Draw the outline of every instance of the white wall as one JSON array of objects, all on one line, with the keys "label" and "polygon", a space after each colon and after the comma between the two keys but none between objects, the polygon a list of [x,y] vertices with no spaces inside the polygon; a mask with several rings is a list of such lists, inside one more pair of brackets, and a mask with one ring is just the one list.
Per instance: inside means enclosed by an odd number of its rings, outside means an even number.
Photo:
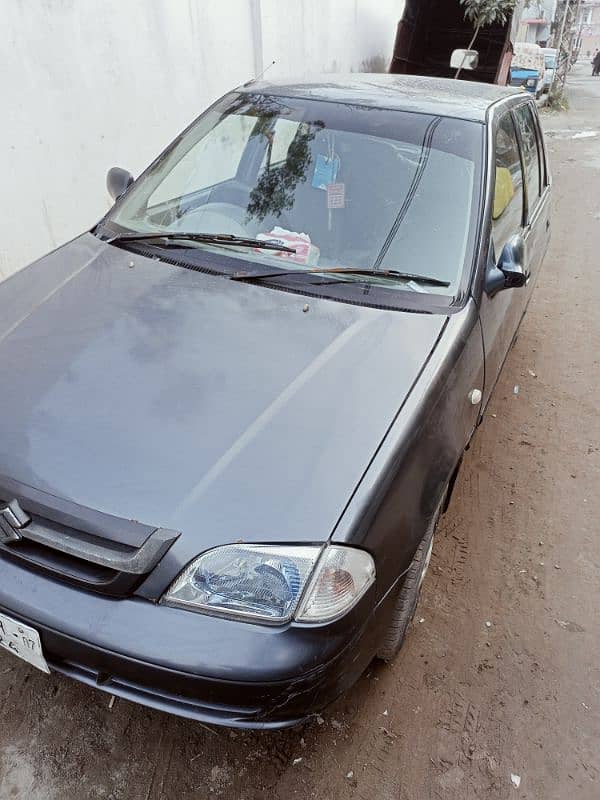
[{"label": "white wall", "polygon": [[247,80],[275,59],[269,76],[304,75],[312,72],[361,70],[374,58],[390,60],[396,26],[403,9],[403,0],[2,0],[0,7],[0,95],[3,123],[0,127],[0,172],[4,197],[0,209],[0,279],[94,224],[110,205],[105,187],[105,171],[115,163],[137,174],[187,124],[218,96]]}]

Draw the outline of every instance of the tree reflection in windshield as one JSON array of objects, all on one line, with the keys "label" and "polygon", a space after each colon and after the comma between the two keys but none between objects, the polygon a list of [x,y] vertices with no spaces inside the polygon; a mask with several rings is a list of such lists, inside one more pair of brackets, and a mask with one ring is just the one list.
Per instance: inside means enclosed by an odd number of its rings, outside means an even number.
[{"label": "tree reflection in windshield", "polygon": [[282,211],[293,209],[297,185],[306,181],[308,170],[312,160],[310,143],[314,140],[317,131],[325,126],[320,122],[308,124],[302,123],[289,147],[285,162],[272,167],[270,162],[273,137],[273,117],[262,117],[252,133],[253,136],[262,135],[269,141],[266,165],[250,194],[247,209],[247,218],[262,222],[269,214],[280,218]]}]

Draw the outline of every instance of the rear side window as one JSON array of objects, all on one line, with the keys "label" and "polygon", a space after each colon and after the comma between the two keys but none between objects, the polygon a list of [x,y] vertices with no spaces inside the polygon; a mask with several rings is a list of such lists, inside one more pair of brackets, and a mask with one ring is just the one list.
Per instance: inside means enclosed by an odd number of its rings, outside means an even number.
[{"label": "rear side window", "polygon": [[493,210],[493,240],[497,258],[510,238],[521,231],[523,223],[523,200],[524,196],[522,168],[516,132],[511,114],[507,113],[500,120],[496,135],[495,146],[495,188]]},{"label": "rear side window", "polygon": [[541,197],[541,174],[539,148],[536,125],[531,110],[528,105],[522,105],[516,109],[515,114],[521,137],[526,176],[529,217],[534,213]]}]

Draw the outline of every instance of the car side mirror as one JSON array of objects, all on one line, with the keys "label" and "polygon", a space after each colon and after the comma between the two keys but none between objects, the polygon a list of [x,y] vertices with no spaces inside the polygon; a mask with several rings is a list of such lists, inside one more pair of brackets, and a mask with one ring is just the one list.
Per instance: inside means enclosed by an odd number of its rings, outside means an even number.
[{"label": "car side mirror", "polygon": [[479,62],[479,52],[475,50],[457,49],[452,52],[450,66],[452,69],[463,70],[473,70],[477,69]]},{"label": "car side mirror", "polygon": [[107,189],[112,199],[116,201],[128,188],[134,180],[133,176],[125,169],[118,167],[113,167],[107,172],[106,183]]},{"label": "car side mirror", "polygon": [[522,235],[514,235],[504,247],[497,265],[492,265],[488,270],[485,283],[485,291],[490,297],[498,292],[505,289],[519,288],[525,286],[529,277],[525,267],[525,243]]}]

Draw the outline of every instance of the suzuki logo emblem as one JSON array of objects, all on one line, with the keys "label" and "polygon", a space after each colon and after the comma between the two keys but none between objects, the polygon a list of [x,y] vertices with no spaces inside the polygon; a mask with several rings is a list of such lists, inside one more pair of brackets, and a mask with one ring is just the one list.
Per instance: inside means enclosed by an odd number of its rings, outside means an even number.
[{"label": "suzuki logo emblem", "polygon": [[6,544],[11,542],[18,541],[22,538],[19,530],[25,527],[31,520],[29,516],[24,512],[16,500],[12,500],[6,507],[0,509],[0,544]]}]

